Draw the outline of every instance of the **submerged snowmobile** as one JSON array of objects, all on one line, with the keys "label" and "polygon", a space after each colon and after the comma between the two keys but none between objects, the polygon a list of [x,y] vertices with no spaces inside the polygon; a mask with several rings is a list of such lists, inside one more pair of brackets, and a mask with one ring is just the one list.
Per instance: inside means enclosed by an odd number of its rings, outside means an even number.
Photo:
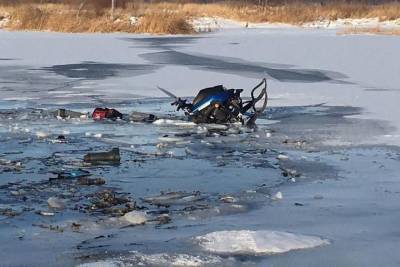
[{"label": "submerged snowmobile", "polygon": [[[178,111],[182,109],[189,118],[191,120],[196,123],[217,123],[219,124],[240,122],[247,125],[252,125],[260,114],[266,109],[268,97],[267,92],[267,83],[265,78],[251,90],[251,99],[244,101],[240,95],[245,90],[241,89],[227,89],[222,85],[206,88],[201,90],[191,103],[184,99],[179,98],[167,90],[159,87],[158,88],[170,97],[175,98],[175,101],[170,105],[176,105]],[[256,105],[260,101],[262,102],[261,107],[257,108]],[[258,90],[259,92],[258,96],[254,96]]]}]

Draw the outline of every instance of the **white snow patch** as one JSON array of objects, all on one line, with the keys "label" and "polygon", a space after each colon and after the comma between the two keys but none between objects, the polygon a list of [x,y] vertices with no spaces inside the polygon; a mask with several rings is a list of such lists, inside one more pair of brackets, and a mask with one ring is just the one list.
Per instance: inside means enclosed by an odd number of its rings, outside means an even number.
[{"label": "white snow patch", "polygon": [[203,249],[210,252],[224,254],[240,254],[253,255],[274,254],[287,252],[292,250],[305,249],[329,244],[329,241],[320,237],[295,234],[285,232],[262,230],[258,231],[242,230],[238,230],[236,231],[222,231],[212,232],[203,236],[194,237],[195,239]]},{"label": "white snow patch", "polygon": [[10,17],[7,16],[3,17],[0,15],[0,29],[3,28],[4,28],[9,24],[11,20],[10,21]]},{"label": "white snow patch", "polygon": [[[298,27],[300,26],[282,23],[271,23],[267,22],[261,23],[252,23],[221,18],[219,17],[200,17],[190,20],[189,22],[197,32],[212,32],[225,29],[252,28],[264,29],[283,28],[291,28]],[[338,29],[350,27],[362,27],[366,28],[371,27],[393,28],[400,27],[400,19],[382,21],[377,17],[375,18],[347,19],[327,20],[319,20],[302,24],[301,27],[306,28],[325,28]]]},{"label": "white snow patch", "polygon": [[303,27],[316,28],[330,28],[335,29],[351,27],[365,28],[374,27],[382,27],[387,28],[400,27],[400,19],[392,20],[382,21],[377,17],[376,18],[372,18],[350,19],[338,19],[333,21],[329,20],[323,20],[306,23],[302,25]]},{"label": "white snow patch", "polygon": [[130,24],[133,25],[134,25],[138,24],[139,20],[139,18],[135,16],[133,16],[129,18]]}]

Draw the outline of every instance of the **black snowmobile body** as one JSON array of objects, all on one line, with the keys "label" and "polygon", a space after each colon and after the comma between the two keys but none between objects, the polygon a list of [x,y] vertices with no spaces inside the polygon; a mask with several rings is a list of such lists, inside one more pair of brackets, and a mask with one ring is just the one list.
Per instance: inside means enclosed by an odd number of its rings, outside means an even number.
[{"label": "black snowmobile body", "polygon": [[[191,103],[187,103],[187,101],[177,97],[165,89],[159,88],[168,95],[175,98],[177,100],[171,104],[176,105],[178,110],[182,109],[189,118],[191,120],[196,123],[217,123],[219,124],[240,122],[244,124],[250,125],[254,123],[258,115],[264,111],[266,107],[268,98],[267,95],[267,86],[266,79],[263,79],[259,84],[252,89],[251,94],[251,99],[246,101],[242,100],[241,93],[245,90],[241,89],[226,89],[224,86],[220,85],[203,89],[198,93]],[[261,108],[256,108],[256,104],[261,101]],[[254,95],[257,91],[259,91],[258,97]]]}]

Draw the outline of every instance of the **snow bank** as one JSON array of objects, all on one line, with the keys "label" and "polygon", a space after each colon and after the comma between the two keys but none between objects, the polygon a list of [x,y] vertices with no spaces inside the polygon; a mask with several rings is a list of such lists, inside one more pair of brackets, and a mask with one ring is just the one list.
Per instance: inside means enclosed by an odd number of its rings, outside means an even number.
[{"label": "snow bank", "polygon": [[263,230],[261,231],[237,230],[239,231],[222,231],[212,232],[203,236],[195,237],[195,239],[202,248],[210,252],[225,254],[245,254],[252,255],[269,254],[284,253],[292,250],[312,248],[315,247],[329,244],[329,240],[321,239],[320,237],[301,235],[284,232]]},{"label": "snow bank", "polygon": [[[298,27],[294,25],[282,23],[251,23],[238,21],[216,17],[199,17],[189,21],[197,32],[211,32],[219,30],[227,29],[250,28],[281,28]],[[382,21],[378,18],[363,18],[361,19],[348,19],[326,20],[322,20],[304,23],[299,27],[307,28],[327,28],[338,29],[359,27],[360,28],[370,28],[374,27],[391,28],[400,28],[400,19],[392,20]]]},{"label": "snow bank", "polygon": [[393,28],[400,27],[400,19],[394,20],[382,21],[378,18],[363,18],[361,19],[338,19],[334,21],[326,20],[317,21],[313,22],[306,23],[302,25],[303,27],[318,28],[331,28],[335,29],[346,28],[369,28],[374,27]]}]

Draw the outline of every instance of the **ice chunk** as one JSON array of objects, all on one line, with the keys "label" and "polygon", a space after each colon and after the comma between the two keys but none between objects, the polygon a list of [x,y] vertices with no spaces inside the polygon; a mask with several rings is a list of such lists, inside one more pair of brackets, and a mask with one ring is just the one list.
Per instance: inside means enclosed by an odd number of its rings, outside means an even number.
[{"label": "ice chunk", "polygon": [[52,208],[59,209],[63,209],[65,208],[65,204],[64,201],[56,197],[50,197],[47,201],[49,207]]},{"label": "ice chunk", "polygon": [[329,244],[328,240],[319,237],[296,234],[285,232],[262,230],[258,231],[242,230],[235,231],[222,231],[212,232],[203,236],[194,237],[196,242],[205,250],[210,252],[224,254],[254,255],[273,254],[288,252],[292,250],[305,249]]},{"label": "ice chunk", "polygon": [[139,211],[133,211],[126,213],[121,219],[127,222],[132,225],[136,225],[145,224],[147,221],[148,220],[147,215],[145,212]]},{"label": "ice chunk", "polygon": [[42,131],[37,131],[36,134],[37,137],[40,138],[45,138],[49,135],[48,134]]},{"label": "ice chunk", "polygon": [[277,157],[277,159],[282,160],[287,160],[290,158],[288,156],[283,154],[279,154]]},{"label": "ice chunk", "polygon": [[280,191],[276,193],[272,198],[272,199],[277,200],[281,200],[283,197],[283,195]]}]

